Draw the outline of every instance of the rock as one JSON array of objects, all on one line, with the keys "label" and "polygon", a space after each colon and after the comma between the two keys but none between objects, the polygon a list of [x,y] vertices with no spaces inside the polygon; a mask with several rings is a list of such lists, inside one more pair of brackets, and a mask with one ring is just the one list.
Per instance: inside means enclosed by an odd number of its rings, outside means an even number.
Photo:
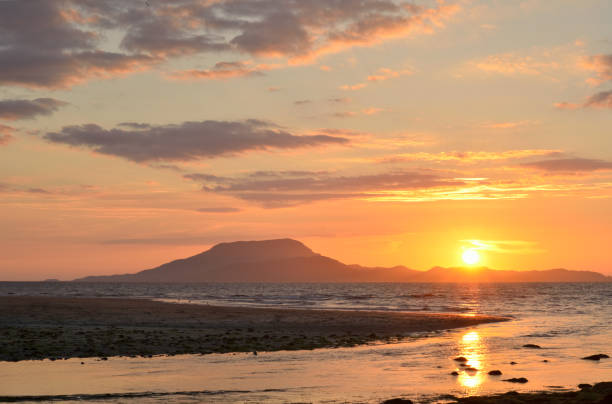
[{"label": "rock", "polygon": [[414,403],[410,400],[408,399],[397,398],[393,399],[390,399],[382,402],[381,404],[412,404]]},{"label": "rock", "polygon": [[541,349],[541,346],[534,344],[524,344],[523,346],[524,348]]},{"label": "rock", "polygon": [[526,378],[522,377],[518,378],[503,379],[504,382],[505,381],[513,383],[527,383],[528,381]]},{"label": "rock", "polygon": [[609,358],[609,356],[605,354],[597,354],[593,355],[581,358],[581,359],[586,360],[590,360],[599,361],[600,359],[604,359]]},{"label": "rock", "polygon": [[542,360],[542,362],[546,363],[550,362],[546,359]]},{"label": "rock", "polygon": [[460,363],[459,366],[464,367],[468,367],[468,365],[464,363]]},{"label": "rock", "polygon": [[84,362],[80,362],[81,366],[82,365],[86,364]]},{"label": "rock", "polygon": [[499,370],[492,370],[487,373],[490,375],[502,375],[502,372]]},{"label": "rock", "polygon": [[458,376],[460,374],[456,371],[452,371],[454,372],[449,373],[454,376]]},{"label": "rock", "polygon": [[101,357],[100,360],[105,361],[109,360],[108,359],[107,357]]},{"label": "rock", "polygon": [[466,366],[465,371],[470,372],[476,372],[479,370],[473,367],[467,367]]},{"label": "rock", "polygon": [[454,358],[454,361],[461,362],[467,362],[468,360],[467,358],[460,356],[462,357],[458,357]]},{"label": "rock", "polygon": [[510,365],[514,365],[518,363],[513,361],[512,361],[511,360]]},{"label": "rock", "polygon": [[578,387],[579,388],[582,390],[585,389],[591,389],[592,387],[592,385],[585,383],[581,383],[583,384],[579,384]]},{"label": "rock", "polygon": [[253,351],[253,355],[256,356],[258,355],[257,351]]}]

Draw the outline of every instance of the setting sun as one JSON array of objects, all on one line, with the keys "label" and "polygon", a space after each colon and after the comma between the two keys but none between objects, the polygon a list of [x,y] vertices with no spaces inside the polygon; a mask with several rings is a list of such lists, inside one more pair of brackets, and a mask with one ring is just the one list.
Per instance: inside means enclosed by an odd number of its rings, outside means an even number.
[{"label": "setting sun", "polygon": [[476,250],[472,249],[468,249],[463,252],[462,257],[463,262],[468,265],[472,265],[477,264],[480,260],[480,256],[478,252]]}]

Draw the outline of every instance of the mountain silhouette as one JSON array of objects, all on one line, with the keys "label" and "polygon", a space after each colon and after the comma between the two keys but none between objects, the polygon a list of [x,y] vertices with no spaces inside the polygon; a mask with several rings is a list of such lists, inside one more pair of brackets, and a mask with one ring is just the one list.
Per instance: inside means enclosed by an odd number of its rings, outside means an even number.
[{"label": "mountain silhouette", "polygon": [[419,271],[400,266],[388,268],[380,267],[366,267],[358,265],[347,265],[334,259],[315,253],[301,242],[289,239],[258,241],[242,241],[218,244],[208,250],[194,256],[169,262],[154,268],[130,274],[103,276],[90,276],[74,280],[84,282],[148,282],[181,283],[204,282],[428,282],[611,282],[612,278],[595,272],[558,269],[539,271],[500,271],[487,268],[449,268],[435,267],[427,271]]}]

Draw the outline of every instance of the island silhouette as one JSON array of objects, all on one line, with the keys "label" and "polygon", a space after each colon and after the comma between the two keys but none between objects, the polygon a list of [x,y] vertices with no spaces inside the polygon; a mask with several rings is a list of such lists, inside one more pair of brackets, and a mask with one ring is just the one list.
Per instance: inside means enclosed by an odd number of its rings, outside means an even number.
[{"label": "island silhouette", "polygon": [[291,239],[277,239],[258,241],[241,241],[217,244],[208,250],[190,257],[169,262],[156,267],[135,273],[101,276],[90,276],[74,280],[81,282],[153,282],[176,283],[207,282],[401,282],[433,283],[438,282],[612,282],[612,277],[589,271],[573,271],[565,269],[533,270],[520,271],[496,270],[484,267],[472,268],[454,267],[448,268],[434,267],[426,271],[419,271],[402,266],[386,267],[369,267],[358,265],[348,265],[332,258],[317,254],[301,242]]}]

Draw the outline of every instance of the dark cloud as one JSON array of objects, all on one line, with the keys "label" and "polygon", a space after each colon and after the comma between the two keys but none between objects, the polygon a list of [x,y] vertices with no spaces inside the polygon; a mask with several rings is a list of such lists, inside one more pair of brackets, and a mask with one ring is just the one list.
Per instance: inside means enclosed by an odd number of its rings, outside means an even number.
[{"label": "dark cloud", "polygon": [[610,91],[605,91],[599,92],[589,97],[585,103],[585,107],[605,108],[612,109],[612,90],[608,90]]},{"label": "dark cloud", "polygon": [[324,171],[319,172],[299,171],[287,171],[283,172],[257,172],[238,177],[222,177],[209,174],[193,173],[183,177],[201,183],[203,191],[219,193],[258,203],[267,207],[275,207],[302,204],[315,201],[335,199],[344,199],[381,196],[388,191],[426,189],[431,188],[463,185],[464,182],[452,179],[448,179],[433,174],[414,172],[391,172],[379,174],[348,176],[333,175]]},{"label": "dark cloud", "polygon": [[98,30],[91,26],[93,21],[79,11],[87,2],[79,2],[75,0],[30,0],[26,1],[0,1],[0,84],[11,84],[32,87],[43,87],[52,88],[69,86],[92,77],[103,77],[125,73],[141,69],[157,60],[149,55],[137,54],[127,54],[104,51],[97,47],[102,36]]},{"label": "dark cloud", "polygon": [[61,107],[67,105],[65,102],[51,98],[40,98],[32,100],[20,100],[16,99],[0,101],[0,119],[13,120],[30,119],[40,115],[49,115],[56,111]]},{"label": "dark cloud", "polygon": [[63,127],[61,131],[48,133],[44,137],[49,141],[79,147],[91,148],[98,153],[117,156],[136,162],[163,161],[184,161],[232,155],[248,151],[276,149],[294,149],[314,146],[347,144],[348,140],[342,137],[319,134],[298,136],[281,129],[272,123],[257,120],[237,121],[209,121],[185,122],[180,124],[152,126],[141,129],[123,129],[117,128],[108,130],[94,124]]},{"label": "dark cloud", "polygon": [[550,172],[561,172],[565,173],[582,172],[588,172],[600,170],[612,170],[612,162],[598,159],[576,158],[563,159],[545,160],[522,164],[523,167],[532,168]]},{"label": "dark cloud", "polygon": [[[90,78],[114,76],[140,70],[176,57],[195,54],[232,52],[257,56],[281,56],[295,59],[313,59],[323,54],[337,52],[352,46],[373,44],[388,39],[404,37],[416,31],[430,32],[439,27],[459,7],[442,3],[432,7],[417,7],[411,3],[392,0],[225,0],[211,1],[189,0],[157,1],[149,6],[143,1],[105,0],[28,0],[24,1],[0,1],[0,83],[36,87],[66,87]],[[207,74],[220,74],[212,69]]]}]

